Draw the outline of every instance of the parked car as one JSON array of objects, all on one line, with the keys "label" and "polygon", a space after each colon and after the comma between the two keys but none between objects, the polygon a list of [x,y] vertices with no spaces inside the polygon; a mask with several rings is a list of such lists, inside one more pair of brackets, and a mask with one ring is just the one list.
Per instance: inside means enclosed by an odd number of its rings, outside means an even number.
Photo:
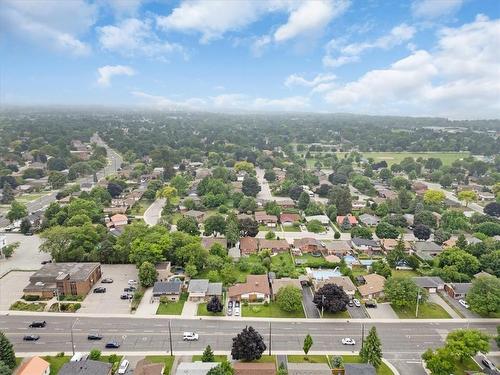
[{"label": "parked car", "polygon": [[28,236],[33,236],[34,233],[31,231],[27,232],[23,235]]},{"label": "parked car", "polygon": [[28,326],[31,328],[42,328],[46,326],[46,321],[34,321]]},{"label": "parked car", "polygon": [[107,343],[106,342],[105,348],[109,348],[116,349],[120,347],[120,343],[119,345],[116,341],[111,341]]},{"label": "parked car", "polygon": [[459,299],[458,303],[459,301],[459,305],[460,304],[464,307],[468,309],[469,309],[470,305],[464,300],[463,299]]},{"label": "parked car", "polygon": [[234,310],[234,315],[236,316],[240,316],[240,309],[239,307],[235,307]]},{"label": "parked car", "polygon": [[40,263],[43,265],[47,264],[52,263],[52,260],[45,260]]},{"label": "parked car", "polygon": [[95,293],[104,293],[106,292],[106,288],[104,287],[97,287],[92,291]]},{"label": "parked car", "polygon": [[129,361],[127,359],[123,359],[120,365],[118,370],[118,374],[124,374],[126,373],[129,366]]},{"label": "parked car", "polygon": [[491,361],[485,357],[483,357],[481,362],[486,368],[495,371],[497,371],[497,369],[495,365],[494,365],[492,361]]},{"label": "parked car", "polygon": [[184,332],[183,335],[183,340],[186,341],[198,341],[199,337],[200,336],[196,333],[192,332]]},{"label": "parked car", "polygon": [[88,334],[87,339],[90,340],[100,340],[104,337],[103,336],[96,332]]},{"label": "parked car", "polygon": [[129,287],[131,285],[136,285],[137,283],[137,281],[133,279],[129,280],[128,279],[128,283]]},{"label": "parked car", "polygon": [[240,306],[240,301],[235,301],[235,306],[234,304],[235,308],[239,308]]},{"label": "parked car", "polygon": [[120,295],[120,299],[123,300],[128,300],[133,298],[133,296],[132,295],[127,293],[124,293]]},{"label": "parked car", "polygon": [[355,340],[351,338],[343,338],[341,341],[343,345],[355,345]]},{"label": "parked car", "polygon": [[377,306],[377,302],[374,300],[369,300],[365,302],[365,307],[368,308],[376,308]]},{"label": "parked car", "polygon": [[353,302],[356,307],[361,307],[361,304],[359,300],[357,299],[353,299]]},{"label": "parked car", "polygon": [[38,335],[27,335],[23,337],[23,340],[26,341],[35,341],[39,340],[40,336]]},{"label": "parked car", "polygon": [[132,288],[128,287],[124,288],[123,291],[127,293],[132,292],[133,292]]},{"label": "parked car", "polygon": [[113,283],[113,279],[111,278],[106,278],[102,279],[101,283]]},{"label": "parked car", "polygon": [[350,307],[354,306],[354,304],[352,300],[349,300],[348,305],[348,306],[352,306]]}]

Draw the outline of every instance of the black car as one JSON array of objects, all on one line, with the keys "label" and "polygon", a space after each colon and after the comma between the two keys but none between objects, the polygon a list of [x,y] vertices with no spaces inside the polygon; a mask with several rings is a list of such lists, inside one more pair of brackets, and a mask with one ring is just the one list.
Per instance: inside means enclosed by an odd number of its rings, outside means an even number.
[{"label": "black car", "polygon": [[130,294],[125,293],[120,295],[120,299],[125,300],[131,299],[134,297]]},{"label": "black car", "polygon": [[42,261],[41,264],[43,265],[47,264],[52,263],[52,260],[44,260],[46,261]]},{"label": "black car", "polygon": [[23,337],[23,340],[26,341],[36,341],[41,337],[38,335],[27,335]]},{"label": "black car", "polygon": [[116,349],[120,347],[120,343],[119,345],[116,341],[112,341],[107,343],[106,342],[105,348],[109,348]]},{"label": "black car", "polygon": [[106,292],[106,288],[104,287],[98,287],[94,289],[93,292],[96,293],[104,293]]},{"label": "black car", "polygon": [[104,337],[103,336],[97,333],[90,333],[87,337],[88,340],[100,340]]},{"label": "black car", "polygon": [[111,278],[106,278],[102,279],[101,283],[113,283],[113,279]]},{"label": "black car", "polygon": [[31,232],[27,232],[23,235],[28,236],[33,236],[34,233],[30,231]]},{"label": "black car", "polygon": [[46,321],[34,321],[28,326],[31,328],[42,328],[46,326]]},{"label": "black car", "polygon": [[491,370],[496,370],[496,368],[494,364],[489,360],[486,358],[482,358],[482,364],[487,368]]}]

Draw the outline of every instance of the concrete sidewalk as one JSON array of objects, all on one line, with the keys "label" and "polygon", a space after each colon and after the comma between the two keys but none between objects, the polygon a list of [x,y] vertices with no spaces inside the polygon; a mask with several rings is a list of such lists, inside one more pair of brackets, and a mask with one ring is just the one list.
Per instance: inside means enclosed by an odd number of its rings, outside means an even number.
[{"label": "concrete sidewalk", "polygon": [[145,317],[155,315],[159,305],[159,302],[155,301],[156,302],[152,302],[152,296],[153,288],[151,287],[147,288],[141,301],[135,313],[136,316]]}]

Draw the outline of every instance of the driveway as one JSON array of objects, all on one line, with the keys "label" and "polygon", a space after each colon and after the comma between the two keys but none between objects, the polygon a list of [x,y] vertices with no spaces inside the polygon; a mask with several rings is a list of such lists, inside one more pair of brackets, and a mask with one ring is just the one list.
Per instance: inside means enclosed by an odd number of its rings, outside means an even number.
[{"label": "driveway", "polygon": [[26,270],[35,271],[41,268],[41,261],[48,260],[52,257],[48,254],[39,252],[39,247],[42,243],[40,238],[38,235],[28,236],[18,233],[1,233],[7,237],[7,244],[11,244],[15,242],[20,242],[20,246],[15,251],[11,258],[7,259],[0,259],[0,277],[8,272],[12,270]]},{"label": "driveway", "polygon": [[153,288],[152,287],[148,288],[147,288],[141,301],[135,313],[135,315],[140,316],[150,316],[155,315],[159,305],[159,301],[152,301],[153,293]]},{"label": "driveway", "polygon": [[[123,289],[128,286],[128,280],[132,279],[137,280],[137,270],[135,265],[106,265],[101,265],[103,278],[111,278],[115,281],[110,284],[103,284],[100,282],[96,283],[82,303],[82,307],[78,313],[108,314],[126,314],[130,312],[130,301],[120,299],[120,295],[123,293]],[[102,286],[106,288],[106,293],[93,293],[93,289],[98,286]]]},{"label": "driveway", "polygon": [[390,304],[391,303],[379,303],[376,308],[372,308],[366,309],[366,310],[371,318],[376,319],[399,319],[399,318],[392,308]]},{"label": "driveway", "polygon": [[198,304],[199,303],[187,300],[184,304],[183,309],[181,315],[183,317],[192,317],[197,316]]},{"label": "driveway", "polygon": [[450,307],[450,305],[443,300],[438,294],[429,294],[429,301],[436,304],[440,306],[454,319],[460,319],[462,318],[454,309]]},{"label": "driveway", "polygon": [[363,304],[362,303],[360,307],[352,306],[347,305],[347,309],[351,317],[351,318],[356,319],[369,318],[369,316]]},{"label": "driveway", "polygon": [[302,289],[303,301],[303,305],[306,317],[309,318],[320,318],[320,315],[318,310],[316,306],[313,302],[313,298],[314,296],[311,287],[307,286],[303,286]]},{"label": "driveway", "polygon": [[29,284],[29,279],[33,272],[12,271],[0,279],[0,311],[7,311],[14,302],[19,299],[23,296],[23,290],[25,286]]},{"label": "driveway", "polygon": [[147,225],[153,226],[157,224],[161,216],[161,214],[163,207],[165,203],[165,199],[161,198],[163,199],[158,199],[153,202],[147,209],[144,213],[143,218]]},{"label": "driveway", "polygon": [[444,300],[445,298],[445,302],[449,302],[449,304],[453,306],[454,309],[458,311],[466,318],[480,318],[480,316],[476,314],[468,309],[467,309],[458,303],[458,300],[452,299],[449,295],[445,293],[441,293],[440,295]]}]

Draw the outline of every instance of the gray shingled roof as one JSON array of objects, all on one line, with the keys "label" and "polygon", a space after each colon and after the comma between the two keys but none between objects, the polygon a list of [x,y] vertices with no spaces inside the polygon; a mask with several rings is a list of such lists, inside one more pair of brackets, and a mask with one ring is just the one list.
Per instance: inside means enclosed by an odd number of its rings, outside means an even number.
[{"label": "gray shingled roof", "polygon": [[71,281],[82,281],[86,280],[91,273],[98,267],[100,266],[100,263],[50,263],[45,265],[31,276],[30,279],[45,278],[54,278],[54,279],[63,274],[69,274]]},{"label": "gray shingled roof", "polygon": [[345,363],[344,366],[345,371],[345,375],[376,375],[376,371],[372,364],[357,364]]},{"label": "gray shingled roof", "polygon": [[218,296],[222,295],[222,283],[218,282],[219,283],[210,283],[208,284],[207,295],[214,296],[212,295],[216,295]]},{"label": "gray shingled roof", "polygon": [[164,282],[155,282],[153,289],[153,295],[156,296],[161,295],[165,295],[180,294],[182,285],[182,282],[178,280],[170,280],[172,281]]},{"label": "gray shingled roof", "polygon": [[209,280],[207,279],[191,279],[189,283],[188,292],[191,293],[206,293],[208,289]]},{"label": "gray shingled roof", "polygon": [[66,363],[59,371],[58,375],[108,375],[112,367],[113,366],[109,363],[91,360],[84,360],[86,361],[70,362]]},{"label": "gray shingled roof", "polygon": [[413,277],[412,279],[419,287],[424,288],[437,288],[440,286],[444,286],[444,281],[439,277],[421,276],[423,277]]}]

